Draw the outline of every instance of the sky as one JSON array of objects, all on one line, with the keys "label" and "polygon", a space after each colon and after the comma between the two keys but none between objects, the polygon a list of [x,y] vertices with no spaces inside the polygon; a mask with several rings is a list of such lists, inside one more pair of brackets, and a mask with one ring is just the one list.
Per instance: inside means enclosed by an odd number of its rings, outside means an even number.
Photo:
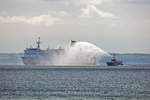
[{"label": "sky", "polygon": [[0,53],[18,53],[23,52],[24,49],[28,47],[36,47],[35,41],[40,35],[42,43],[41,46],[43,49],[48,47],[52,48],[56,48],[59,46],[63,46],[68,45],[69,41],[72,40],[83,41],[87,41],[96,45],[101,48],[107,52],[132,53],[150,53],[150,45],[149,47],[150,39],[150,0],[0,0]]}]

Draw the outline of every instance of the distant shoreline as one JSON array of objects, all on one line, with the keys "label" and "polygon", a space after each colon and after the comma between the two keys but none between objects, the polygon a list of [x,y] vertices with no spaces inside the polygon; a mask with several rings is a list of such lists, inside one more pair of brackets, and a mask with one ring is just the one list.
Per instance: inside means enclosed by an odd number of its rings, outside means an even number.
[{"label": "distant shoreline", "polygon": [[[138,53],[123,53],[125,54],[119,53],[115,53],[115,55],[117,59],[123,61],[123,64],[127,65],[130,64],[134,65],[135,64],[150,64],[150,54]],[[23,57],[23,53],[0,53],[0,66],[3,65],[24,65],[22,61],[21,57]],[[110,57],[104,57],[98,60],[99,62],[100,63],[98,64],[105,65],[107,61],[110,61]],[[114,53],[109,53],[113,55]]]},{"label": "distant shoreline", "polygon": [[[127,55],[133,54],[146,55],[150,55],[150,53],[121,53],[117,52],[119,53],[114,52],[116,53],[110,52],[107,53],[112,54],[129,54]],[[0,52],[0,56],[2,54],[23,54],[21,55],[25,54],[23,52],[21,53],[4,53]]]},{"label": "distant shoreline", "polygon": [[71,68],[69,67],[76,68],[81,68],[79,67],[84,68],[99,68],[97,67],[102,68],[124,68],[135,67],[139,67],[143,66],[146,67],[150,67],[150,64],[128,64],[116,66],[107,66],[106,64],[92,65],[30,65],[18,64],[14,65],[16,64],[0,64],[0,68],[3,67],[44,67],[42,68],[46,67],[53,68],[53,67],[58,68]]}]

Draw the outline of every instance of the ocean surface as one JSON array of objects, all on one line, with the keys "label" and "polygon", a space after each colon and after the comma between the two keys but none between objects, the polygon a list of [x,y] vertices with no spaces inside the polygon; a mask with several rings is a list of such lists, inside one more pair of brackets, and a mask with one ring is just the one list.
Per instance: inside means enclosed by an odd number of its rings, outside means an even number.
[{"label": "ocean surface", "polygon": [[150,65],[148,64],[133,64],[131,65],[126,65],[122,66],[110,67],[104,65],[94,66],[34,66],[14,65],[0,65],[0,100],[150,100]]},{"label": "ocean surface", "polygon": [[150,54],[116,54],[116,57],[121,60],[123,60],[124,66],[109,67],[104,64],[110,59],[106,58],[100,60],[101,65],[97,66],[27,66],[23,65],[21,57],[23,56],[23,53],[16,54],[10,53],[12,54],[6,54],[0,53],[0,100],[150,100]]}]

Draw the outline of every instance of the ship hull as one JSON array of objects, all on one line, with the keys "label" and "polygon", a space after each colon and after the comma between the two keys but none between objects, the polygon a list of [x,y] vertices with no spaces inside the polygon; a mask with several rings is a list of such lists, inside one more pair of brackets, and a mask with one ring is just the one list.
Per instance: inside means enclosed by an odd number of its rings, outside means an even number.
[{"label": "ship hull", "polygon": [[40,62],[38,60],[29,58],[22,57],[22,60],[25,65],[40,65]]},{"label": "ship hull", "polygon": [[121,62],[112,62],[114,63],[110,62],[107,62],[107,65],[110,66],[117,66],[122,65],[124,64],[120,61]]},{"label": "ship hull", "polygon": [[52,64],[50,59],[44,58],[46,59],[43,58],[39,59],[35,58],[31,58],[27,57],[29,58],[22,57],[22,60],[25,65],[48,65]]}]

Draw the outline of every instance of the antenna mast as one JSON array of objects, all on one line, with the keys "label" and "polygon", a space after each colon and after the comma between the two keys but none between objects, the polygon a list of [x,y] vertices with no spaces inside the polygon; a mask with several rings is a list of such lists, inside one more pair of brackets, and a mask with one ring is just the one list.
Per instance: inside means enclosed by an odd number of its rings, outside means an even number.
[{"label": "antenna mast", "polygon": [[37,43],[37,48],[40,49],[40,45],[41,41],[40,42],[40,38],[39,36]]}]

